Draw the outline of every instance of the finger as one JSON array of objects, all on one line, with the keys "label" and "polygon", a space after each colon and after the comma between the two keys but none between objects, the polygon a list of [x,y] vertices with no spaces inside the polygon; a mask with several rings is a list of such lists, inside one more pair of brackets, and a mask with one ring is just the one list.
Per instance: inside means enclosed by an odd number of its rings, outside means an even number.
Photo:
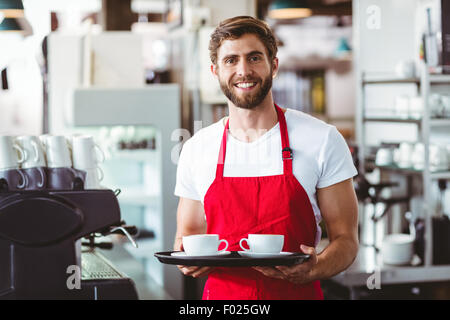
[{"label": "finger", "polygon": [[307,264],[313,264],[313,265],[317,263],[317,255],[314,247],[310,247],[302,244],[301,246],[300,244],[300,249],[301,249],[303,253],[311,255],[310,256],[310,258],[304,263]]},{"label": "finger", "polygon": [[213,269],[214,268],[208,267],[203,267],[199,269],[191,274],[192,277],[196,278],[200,277],[205,276],[210,273]]},{"label": "finger", "polygon": [[308,254],[313,254],[315,253],[315,249],[314,247],[310,247],[302,244],[300,245],[300,249],[301,249],[303,253]]},{"label": "finger", "polygon": [[284,279],[285,277],[285,275],[280,271],[274,268],[268,267],[254,267],[252,268],[260,272],[264,275],[268,277],[280,279]]},{"label": "finger", "polygon": [[199,269],[199,267],[193,266],[187,267],[189,266],[182,266],[180,269],[180,270],[184,275],[189,276],[191,275]]}]

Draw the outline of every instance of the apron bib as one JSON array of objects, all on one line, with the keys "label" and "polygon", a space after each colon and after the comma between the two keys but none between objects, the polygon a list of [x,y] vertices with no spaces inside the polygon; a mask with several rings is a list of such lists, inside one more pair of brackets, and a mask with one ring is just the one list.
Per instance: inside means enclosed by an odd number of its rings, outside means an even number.
[{"label": "apron bib", "polygon": [[[225,127],[221,144],[215,179],[209,188],[204,199],[204,205],[207,223],[207,234],[219,234],[221,239],[226,239],[229,244],[228,251],[241,251],[239,241],[243,238],[247,238],[249,234],[284,234],[284,242],[283,251],[294,252],[300,252],[300,244],[313,247],[317,228],[314,213],[307,194],[293,174],[292,165],[292,153],[290,147],[285,117],[282,109],[275,105],[280,126],[282,147],[281,154],[283,161],[283,174],[279,175],[255,177],[227,177],[223,176],[229,120]],[[209,275],[203,293],[203,299],[210,300],[257,300],[261,299],[272,300],[324,299],[318,280],[305,285],[297,285],[284,280],[270,278],[251,268],[216,268]]]}]

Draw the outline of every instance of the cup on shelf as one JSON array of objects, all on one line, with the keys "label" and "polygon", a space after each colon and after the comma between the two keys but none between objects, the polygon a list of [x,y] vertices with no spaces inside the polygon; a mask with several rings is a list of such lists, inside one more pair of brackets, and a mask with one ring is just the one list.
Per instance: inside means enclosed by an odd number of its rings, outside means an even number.
[{"label": "cup on shelf", "polygon": [[400,95],[395,98],[395,104],[394,102],[395,107],[395,111],[396,115],[401,117],[402,118],[408,118],[409,116],[410,100],[409,96],[405,95]]},{"label": "cup on shelf", "polygon": [[97,167],[99,163],[103,162],[105,160],[105,156],[103,152],[99,146],[95,143],[93,137],[88,135],[74,135],[72,138],[72,145],[73,167],[76,169],[84,170],[87,169],[92,169]]},{"label": "cup on shelf", "polygon": [[413,152],[411,158],[414,169],[419,170],[423,170],[424,168],[424,157],[425,153],[424,144],[420,142],[419,142],[414,145],[414,147]]},{"label": "cup on shelf", "polygon": [[95,167],[97,168],[83,169],[77,169],[83,171],[86,173],[84,181],[84,188],[87,189],[102,189],[102,187],[100,184],[104,177],[104,173],[100,167]]},{"label": "cup on shelf", "polygon": [[47,178],[46,168],[41,166],[37,167],[33,167],[24,169],[20,169],[26,177],[26,184],[24,188],[26,190],[37,190],[46,189],[47,187],[47,183],[48,179]]},{"label": "cup on shelf", "polygon": [[391,148],[380,148],[377,152],[375,161],[376,165],[380,166],[384,166],[393,164],[394,160],[394,150]]},{"label": "cup on shelf", "polygon": [[435,118],[440,118],[445,117],[446,113],[442,98],[442,95],[435,93],[429,95],[429,103],[430,115]]},{"label": "cup on shelf", "polygon": [[21,147],[24,152],[25,158],[22,164],[21,163],[21,168],[25,169],[39,167],[46,167],[47,163],[46,164],[45,152],[40,140],[37,136],[20,136],[15,139],[17,144]]},{"label": "cup on shelf", "polygon": [[415,62],[412,60],[402,60],[397,63],[395,67],[395,71],[396,75],[402,78],[414,78],[416,74],[415,69],[416,69]]},{"label": "cup on shelf", "polygon": [[402,168],[409,168],[412,166],[412,162],[411,158],[413,151],[413,144],[412,144],[408,142],[401,142],[399,148],[398,156],[397,161],[398,159],[397,165]]},{"label": "cup on shelf", "polygon": [[74,169],[81,170],[86,173],[84,184],[84,189],[101,189],[100,182],[103,180],[104,176],[103,172],[98,165],[105,160],[105,155],[101,149],[94,141],[93,137],[89,135],[74,135],[72,138],[72,143],[73,165]]},{"label": "cup on shelf", "polygon": [[23,171],[23,170],[15,168],[16,169],[1,169],[0,172],[0,179],[4,179],[8,185],[8,189],[11,190],[24,190],[27,185],[27,178]]},{"label": "cup on shelf", "polygon": [[422,97],[418,96],[414,96],[409,98],[409,116],[414,119],[420,119],[423,115],[423,101]]},{"label": "cup on shelf", "polygon": [[71,157],[70,148],[65,136],[55,136],[51,135],[44,138],[45,149],[47,158],[47,167],[51,168],[72,167],[72,162]]},{"label": "cup on shelf", "polygon": [[13,169],[18,169],[25,160],[25,153],[23,149],[14,141],[14,136],[2,135],[0,138],[0,170]]},{"label": "cup on shelf", "polygon": [[447,148],[445,145],[431,144],[430,147],[429,151],[430,169],[433,171],[439,171],[448,170],[449,166],[449,162]]},{"label": "cup on shelf", "polygon": [[442,112],[443,116],[447,118],[450,118],[450,95],[443,95],[441,96]]}]

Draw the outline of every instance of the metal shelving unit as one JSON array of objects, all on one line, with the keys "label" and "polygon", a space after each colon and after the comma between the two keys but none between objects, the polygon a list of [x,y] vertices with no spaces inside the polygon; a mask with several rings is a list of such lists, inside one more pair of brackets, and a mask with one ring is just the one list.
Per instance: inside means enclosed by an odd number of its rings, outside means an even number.
[{"label": "metal shelving unit", "polygon": [[[366,161],[366,150],[365,127],[367,123],[372,122],[399,123],[415,124],[419,126],[420,137],[425,149],[423,170],[419,170],[412,168],[402,168],[394,166],[388,166],[378,167],[382,170],[393,171],[397,173],[408,175],[422,175],[425,221],[426,225],[425,238],[425,267],[431,267],[433,262],[433,236],[432,223],[433,213],[431,191],[432,183],[439,179],[446,179],[450,180],[450,170],[434,172],[430,169],[429,153],[430,139],[430,132],[432,127],[443,126],[450,126],[450,119],[446,118],[430,118],[429,97],[432,85],[450,85],[450,75],[430,75],[425,64],[421,64],[421,78],[409,78],[405,79],[393,78],[385,78],[369,79],[362,75],[360,83],[361,97],[361,110],[357,114],[357,120],[360,127],[359,134],[360,134],[359,145],[360,150],[359,159],[361,173],[365,173]],[[423,101],[423,115],[419,118],[379,116],[376,117],[366,116],[365,103],[365,90],[367,85],[398,85],[401,84],[416,84]]]}]

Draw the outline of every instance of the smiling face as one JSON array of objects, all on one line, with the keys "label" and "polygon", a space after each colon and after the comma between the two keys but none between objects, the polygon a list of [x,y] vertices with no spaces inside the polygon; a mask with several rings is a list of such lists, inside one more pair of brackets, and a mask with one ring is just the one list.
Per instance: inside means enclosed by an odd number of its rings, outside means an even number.
[{"label": "smiling face", "polygon": [[258,106],[267,98],[272,86],[272,79],[275,75],[278,69],[278,61],[275,57],[273,61],[269,61],[267,50],[263,44],[255,34],[245,34],[237,39],[224,40],[218,50],[217,59],[217,64],[211,66],[213,74],[217,76],[222,90],[226,96],[236,107],[248,109],[252,109]]}]

